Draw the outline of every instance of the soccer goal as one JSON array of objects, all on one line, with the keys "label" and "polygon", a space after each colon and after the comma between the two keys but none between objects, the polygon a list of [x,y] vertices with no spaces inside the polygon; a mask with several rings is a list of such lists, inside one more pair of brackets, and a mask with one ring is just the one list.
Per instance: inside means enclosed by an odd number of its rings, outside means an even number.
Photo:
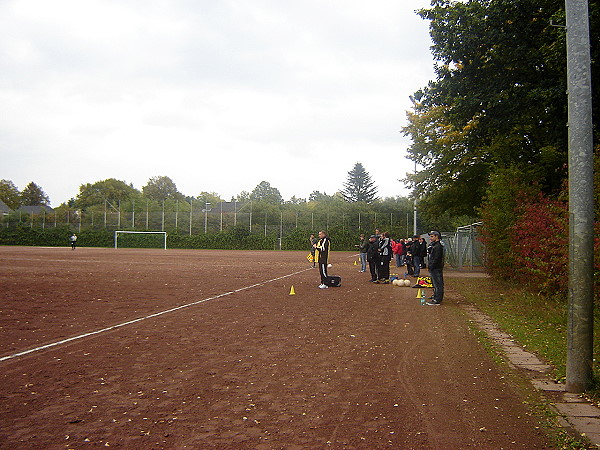
[{"label": "soccer goal", "polygon": [[157,247],[167,249],[167,232],[149,231],[132,231],[116,230],[114,236],[114,248],[116,249],[120,247],[135,248],[146,248],[148,247],[153,248]]}]

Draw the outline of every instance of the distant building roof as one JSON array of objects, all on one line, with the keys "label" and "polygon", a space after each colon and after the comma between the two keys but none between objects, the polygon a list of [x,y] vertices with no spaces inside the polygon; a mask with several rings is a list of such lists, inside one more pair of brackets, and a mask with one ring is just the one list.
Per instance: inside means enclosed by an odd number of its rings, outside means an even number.
[{"label": "distant building roof", "polygon": [[54,211],[51,207],[44,205],[36,205],[34,206],[23,206],[17,209],[17,211],[20,211],[29,214],[41,214],[44,209],[46,213],[53,213]]},{"label": "distant building roof", "polygon": [[5,204],[1,199],[0,201],[0,213],[5,214],[11,213],[12,211],[12,209]]}]

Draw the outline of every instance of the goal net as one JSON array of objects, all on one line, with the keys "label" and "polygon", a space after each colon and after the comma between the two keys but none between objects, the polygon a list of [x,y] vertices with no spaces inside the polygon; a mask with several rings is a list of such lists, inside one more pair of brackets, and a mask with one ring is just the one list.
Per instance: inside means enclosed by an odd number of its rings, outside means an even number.
[{"label": "goal net", "polygon": [[167,249],[167,232],[149,231],[130,231],[116,230],[114,236],[114,248],[162,248]]}]

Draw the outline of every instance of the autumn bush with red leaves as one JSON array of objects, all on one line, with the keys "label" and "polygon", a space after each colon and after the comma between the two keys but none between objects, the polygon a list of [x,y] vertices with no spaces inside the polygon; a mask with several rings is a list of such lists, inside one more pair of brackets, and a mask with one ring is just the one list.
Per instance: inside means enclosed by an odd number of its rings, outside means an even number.
[{"label": "autumn bush with red leaves", "polygon": [[517,207],[515,213],[515,221],[511,228],[513,238],[511,242],[511,249],[514,260],[514,279],[545,295],[566,295],[568,287],[568,208],[566,202],[549,198],[540,193]]},{"label": "autumn bush with red leaves", "polygon": [[[569,263],[568,208],[565,192],[556,199],[545,195],[534,184],[519,178],[511,169],[507,169],[491,180],[486,198],[479,211],[484,223],[480,238],[485,247],[487,271],[495,277],[516,282],[533,291],[544,295],[562,297],[566,298],[568,290]],[[594,242],[589,244],[594,245],[595,293],[600,291],[600,239],[595,237]],[[595,236],[600,236],[600,223],[595,223]]]}]

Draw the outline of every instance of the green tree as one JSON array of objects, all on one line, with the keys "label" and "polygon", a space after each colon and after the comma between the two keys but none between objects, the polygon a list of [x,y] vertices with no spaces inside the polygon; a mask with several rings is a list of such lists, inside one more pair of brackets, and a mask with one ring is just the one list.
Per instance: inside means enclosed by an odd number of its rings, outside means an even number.
[{"label": "green tree", "polygon": [[20,193],[18,189],[11,180],[2,179],[0,182],[0,198],[6,205],[12,209],[16,209],[20,206],[21,198]]},{"label": "green tree", "polygon": [[50,204],[50,200],[41,187],[34,182],[30,182],[23,190],[20,195],[21,201],[21,205],[26,206],[35,206],[48,205]]},{"label": "green tree", "polygon": [[314,190],[309,196],[309,202],[317,202],[322,201],[329,198],[331,196],[329,196],[325,193],[321,193],[320,191]]},{"label": "green tree", "polygon": [[195,201],[198,202],[205,207],[206,203],[209,203],[211,206],[208,208],[214,208],[218,204],[223,201],[217,193],[213,192],[202,192],[197,196],[195,197]]},{"label": "green tree", "polygon": [[82,209],[98,205],[103,205],[106,200],[113,202],[129,200],[139,197],[140,193],[133,185],[113,178],[99,181],[92,183],[87,183],[80,186],[79,191],[74,203],[68,206],[75,206]]},{"label": "green tree", "polygon": [[163,201],[167,199],[180,200],[185,197],[178,191],[176,185],[171,178],[164,176],[157,176],[149,179],[147,184],[142,189],[143,196],[152,200],[159,201]]},{"label": "green tree", "polygon": [[293,205],[301,205],[306,203],[306,199],[301,198],[297,198],[295,195],[291,197],[289,201],[285,202],[286,204]]},{"label": "green tree", "polygon": [[361,163],[356,162],[352,170],[348,172],[347,179],[344,184],[344,188],[341,193],[345,201],[353,203],[354,202],[360,202],[371,203],[377,199],[377,188],[369,173],[365,169]]},{"label": "green tree", "polygon": [[283,203],[283,199],[278,189],[273,187],[269,183],[265,181],[261,181],[255,188],[252,192],[250,196],[251,200],[255,201],[259,201],[271,204],[275,204],[279,205]]},{"label": "green tree", "polygon": [[[434,0],[431,8],[419,11],[420,16],[429,20],[437,78],[414,95],[413,111],[409,115],[409,125],[403,131],[414,140],[409,151],[410,158],[422,165],[422,170],[408,179],[417,192],[424,195],[427,206],[446,205],[457,214],[471,214],[481,202],[487,181],[497,168],[517,165],[538,181],[541,188],[548,193],[559,191],[565,172],[567,142],[565,37],[563,28],[551,26],[551,21],[564,24],[564,3],[557,0],[474,0],[466,2]],[[596,13],[592,20],[592,43],[598,41]],[[599,90],[595,87],[594,98],[598,98]]]},{"label": "green tree", "polygon": [[249,202],[251,199],[251,195],[252,194],[247,191],[241,191],[237,196],[232,198],[231,202],[237,201],[238,203],[242,203]]},{"label": "green tree", "polygon": [[[472,127],[476,126],[475,120],[460,129],[451,123],[445,113],[450,108],[443,106],[427,106],[413,99],[413,112],[407,112],[408,126],[404,128],[404,133],[411,136],[413,142],[409,150],[409,157],[420,165],[423,169],[407,176],[404,180],[413,187],[421,210],[433,217],[438,217],[445,213],[452,215],[472,215],[474,207],[480,204],[489,168],[485,161],[484,152],[477,148],[470,148],[467,143],[467,137]],[[466,166],[465,161],[470,161]]]}]

